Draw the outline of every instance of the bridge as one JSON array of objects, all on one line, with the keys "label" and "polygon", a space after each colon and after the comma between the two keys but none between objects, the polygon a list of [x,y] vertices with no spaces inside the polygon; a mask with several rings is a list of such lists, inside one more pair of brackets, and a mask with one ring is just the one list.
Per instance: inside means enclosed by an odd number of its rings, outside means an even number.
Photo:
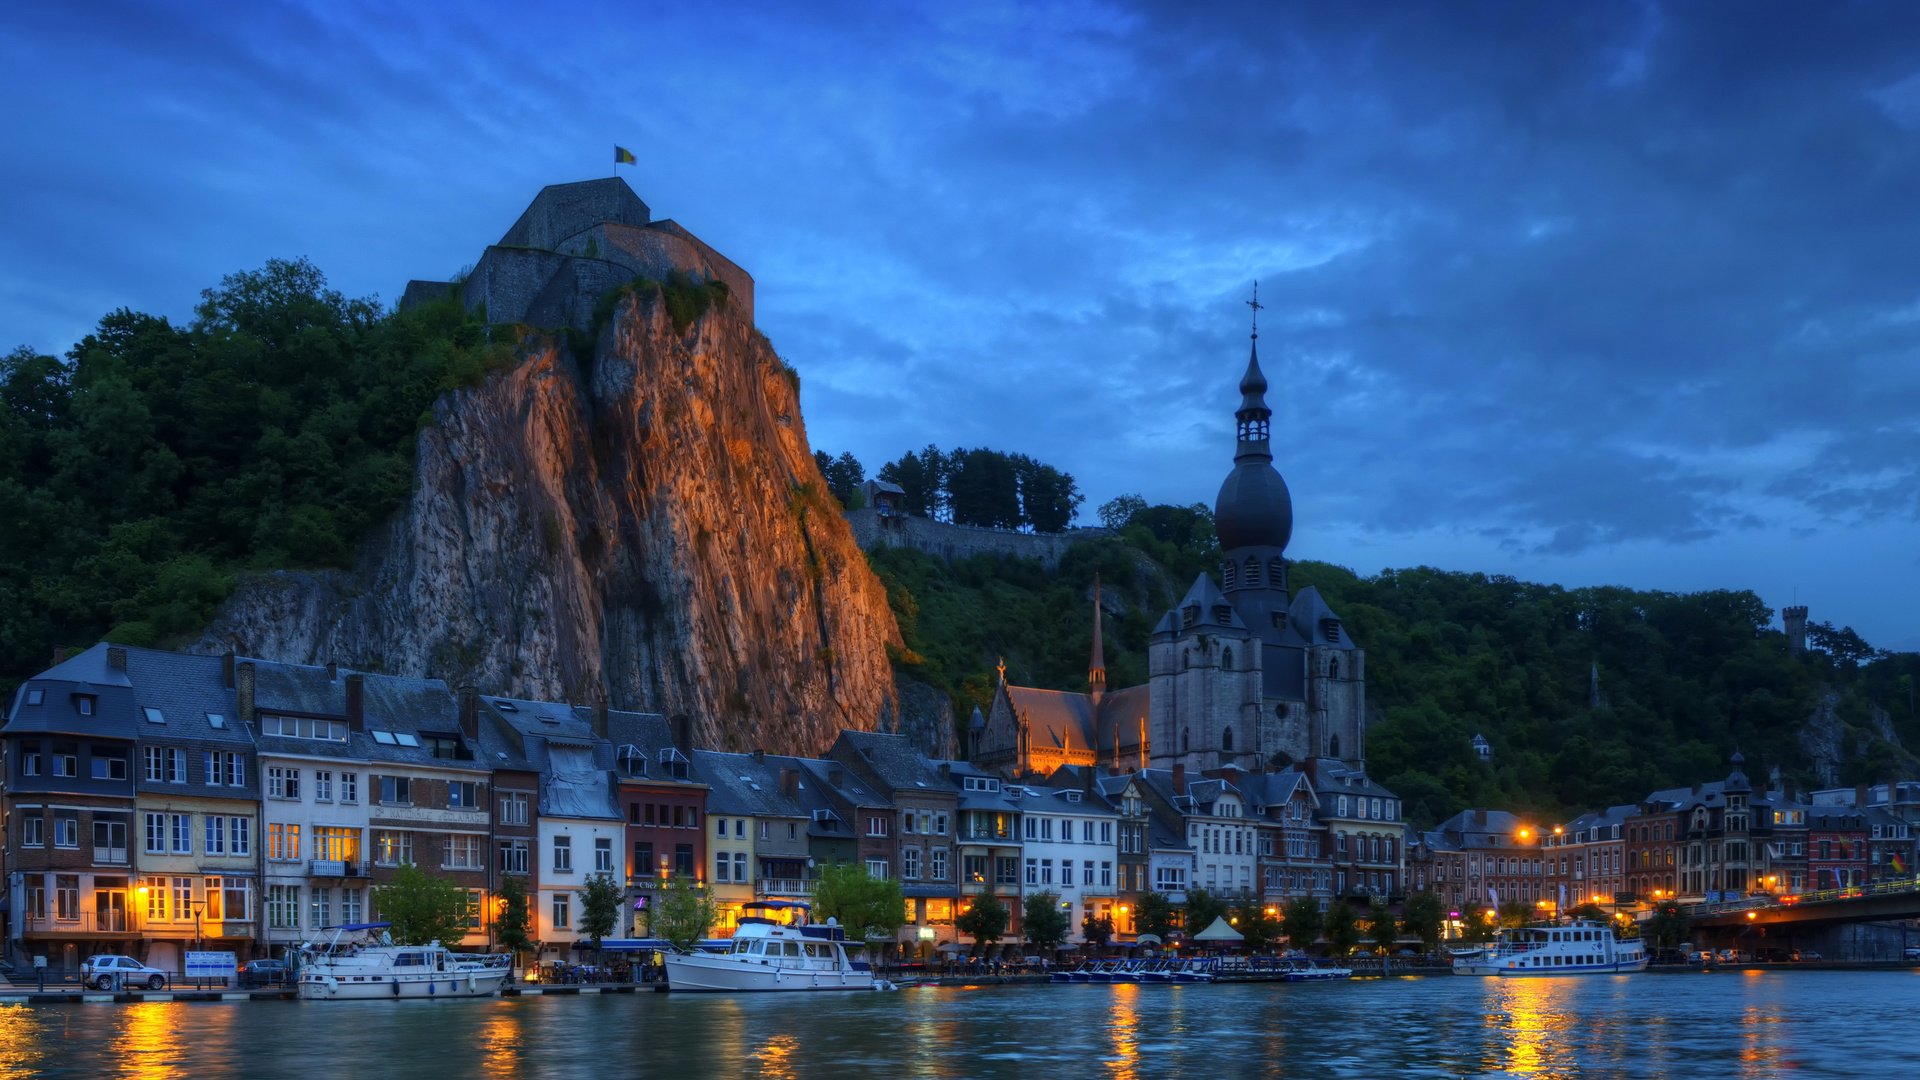
[{"label": "bridge", "polygon": [[1696,905],[1682,909],[1693,927],[1722,929],[1775,924],[1823,924],[1920,918],[1920,878],[1881,881],[1866,885],[1780,896],[1762,896],[1726,903]]}]

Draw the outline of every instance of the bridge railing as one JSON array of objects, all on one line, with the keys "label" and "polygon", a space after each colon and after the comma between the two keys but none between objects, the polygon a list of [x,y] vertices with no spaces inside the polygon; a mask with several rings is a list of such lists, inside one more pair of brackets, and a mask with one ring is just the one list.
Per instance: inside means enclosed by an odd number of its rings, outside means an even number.
[{"label": "bridge railing", "polygon": [[1777,909],[1879,896],[1907,894],[1920,892],[1920,875],[1912,878],[1882,880],[1855,886],[1798,892],[1783,897],[1770,895],[1744,897],[1738,900],[1682,906],[1682,912],[1691,918],[1748,910]]}]

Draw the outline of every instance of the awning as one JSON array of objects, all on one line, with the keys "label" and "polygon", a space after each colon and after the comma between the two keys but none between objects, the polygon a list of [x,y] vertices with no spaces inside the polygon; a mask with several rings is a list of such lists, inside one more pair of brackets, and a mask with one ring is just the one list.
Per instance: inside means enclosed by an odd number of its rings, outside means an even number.
[{"label": "awning", "polygon": [[1224,916],[1219,916],[1211,925],[1193,936],[1193,940],[1205,942],[1236,942],[1244,940],[1243,936],[1229,924]]}]

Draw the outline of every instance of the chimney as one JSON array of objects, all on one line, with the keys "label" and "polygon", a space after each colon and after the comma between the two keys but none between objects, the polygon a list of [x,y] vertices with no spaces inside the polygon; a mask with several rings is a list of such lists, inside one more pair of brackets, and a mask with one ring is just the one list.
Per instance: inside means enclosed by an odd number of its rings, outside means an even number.
[{"label": "chimney", "polygon": [[107,666],[112,670],[125,672],[127,668],[127,649],[122,646],[109,646],[106,652]]},{"label": "chimney", "polygon": [[797,793],[798,771],[793,768],[782,768],[780,774],[780,784],[782,794],[790,797]]},{"label": "chimney", "polygon": [[691,719],[685,714],[676,714],[671,719],[670,723],[672,740],[675,747],[683,752],[691,752]]},{"label": "chimney", "polygon": [[476,688],[469,686],[462,686],[458,689],[459,707],[459,729],[468,740],[478,740],[478,696]]},{"label": "chimney", "polygon": [[326,671],[329,682],[336,681],[338,677],[337,663],[330,660],[326,665]]},{"label": "chimney", "polygon": [[1867,785],[1861,784],[1855,786],[1854,799],[1854,806],[1857,808],[1864,808],[1870,805]]},{"label": "chimney", "polygon": [[756,748],[751,752],[753,760],[757,764],[764,764],[765,756],[764,749]]},{"label": "chimney", "polygon": [[594,712],[595,718],[595,733],[602,738],[607,738],[609,727],[609,706],[605,692],[603,688],[598,695]]},{"label": "chimney", "polygon": [[1220,770],[1221,774],[1220,778],[1228,784],[1237,788],[1240,782],[1240,772],[1237,766],[1231,765],[1226,765]]},{"label": "chimney", "polygon": [[252,724],[256,718],[255,683],[255,665],[251,661],[235,663],[235,686],[236,710],[239,721],[244,724]]},{"label": "chimney", "polygon": [[1476,809],[1473,813],[1475,823],[1483,828],[1487,825],[1488,819],[1488,812],[1484,809]]},{"label": "chimney", "polygon": [[1173,764],[1172,771],[1172,780],[1173,794],[1178,795],[1186,794],[1186,773],[1184,761]]},{"label": "chimney", "polygon": [[1701,794],[1702,789],[1702,785],[1700,782],[1696,782],[1691,785],[1691,794],[1697,796]]},{"label": "chimney", "polygon": [[356,731],[364,730],[364,675],[359,673],[350,673],[346,679],[346,718],[350,729]]},{"label": "chimney", "polygon": [[235,654],[230,651],[222,655],[222,686],[232,690],[235,686]]}]

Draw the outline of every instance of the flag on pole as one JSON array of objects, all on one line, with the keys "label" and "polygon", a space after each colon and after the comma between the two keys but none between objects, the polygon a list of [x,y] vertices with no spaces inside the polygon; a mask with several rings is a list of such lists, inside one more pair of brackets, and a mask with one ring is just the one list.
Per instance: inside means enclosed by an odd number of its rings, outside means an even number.
[{"label": "flag on pole", "polygon": [[614,148],[614,161],[616,165],[621,164],[637,164],[637,160],[634,154],[629,150],[623,147],[616,145]]}]

